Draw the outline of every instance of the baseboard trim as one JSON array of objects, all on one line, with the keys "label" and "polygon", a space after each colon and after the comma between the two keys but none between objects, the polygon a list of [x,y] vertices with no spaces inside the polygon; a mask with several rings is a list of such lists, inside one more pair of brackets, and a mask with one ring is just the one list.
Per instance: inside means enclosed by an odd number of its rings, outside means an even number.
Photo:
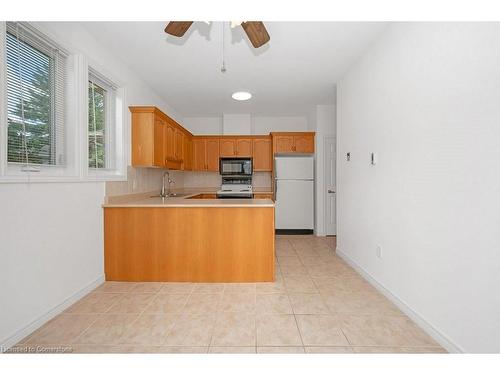
[{"label": "baseboard trim", "polygon": [[402,311],[416,324],[450,353],[465,353],[466,351],[441,332],[424,318],[410,307],[407,303],[393,293],[376,279],[362,267],[339,248],[337,246],[336,254],[349,264],[353,268],[367,281],[398,307]]},{"label": "baseboard trim", "polygon": [[80,290],[64,300],[64,301],[40,316],[26,326],[20,329],[12,335],[0,343],[0,353],[5,351],[32,333],[60,313],[94,289],[105,281],[105,276],[102,275]]}]

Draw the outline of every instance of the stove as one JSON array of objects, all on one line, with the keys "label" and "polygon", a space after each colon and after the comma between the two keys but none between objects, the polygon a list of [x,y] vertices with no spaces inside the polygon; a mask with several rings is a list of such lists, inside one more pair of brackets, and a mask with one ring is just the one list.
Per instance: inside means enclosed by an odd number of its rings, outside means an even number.
[{"label": "stove", "polygon": [[217,191],[216,195],[218,199],[253,199],[252,181],[252,177],[232,176],[223,176],[222,179],[221,189]]}]

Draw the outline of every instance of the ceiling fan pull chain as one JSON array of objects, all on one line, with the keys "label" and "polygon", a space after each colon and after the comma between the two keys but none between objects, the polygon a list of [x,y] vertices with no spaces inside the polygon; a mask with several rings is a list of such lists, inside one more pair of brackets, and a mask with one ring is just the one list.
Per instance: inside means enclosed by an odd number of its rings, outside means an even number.
[{"label": "ceiling fan pull chain", "polygon": [[224,73],[226,72],[225,59],[225,26],[223,21],[222,23],[222,61],[221,72]]}]

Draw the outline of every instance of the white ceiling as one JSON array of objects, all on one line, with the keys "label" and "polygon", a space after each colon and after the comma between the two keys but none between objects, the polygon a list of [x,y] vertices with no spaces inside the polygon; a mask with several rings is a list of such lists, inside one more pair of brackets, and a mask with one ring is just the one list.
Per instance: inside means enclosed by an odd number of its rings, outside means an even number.
[{"label": "white ceiling", "polygon": [[[271,37],[270,42],[257,50],[252,47],[241,27],[230,29],[229,23],[215,22],[209,24],[196,21],[182,38],[176,38],[163,33],[166,22],[85,22],[81,24],[101,43],[133,70],[172,106],[184,116],[212,116],[224,113],[251,113],[257,115],[306,115],[315,104],[329,104],[335,100],[335,84],[346,70],[363,52],[387,24],[382,23],[354,22],[264,22]],[[249,102],[237,102],[231,99],[231,93],[242,90],[250,91],[254,96]],[[226,30],[225,44],[227,73],[221,73],[222,51],[222,27]]]}]

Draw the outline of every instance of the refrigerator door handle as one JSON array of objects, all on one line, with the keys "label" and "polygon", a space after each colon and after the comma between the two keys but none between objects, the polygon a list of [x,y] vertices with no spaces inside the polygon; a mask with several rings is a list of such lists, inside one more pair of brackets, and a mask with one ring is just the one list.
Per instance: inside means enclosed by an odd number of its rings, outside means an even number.
[{"label": "refrigerator door handle", "polygon": [[277,185],[278,181],[279,180],[275,179],[274,194],[274,199],[276,203],[277,197]]}]

